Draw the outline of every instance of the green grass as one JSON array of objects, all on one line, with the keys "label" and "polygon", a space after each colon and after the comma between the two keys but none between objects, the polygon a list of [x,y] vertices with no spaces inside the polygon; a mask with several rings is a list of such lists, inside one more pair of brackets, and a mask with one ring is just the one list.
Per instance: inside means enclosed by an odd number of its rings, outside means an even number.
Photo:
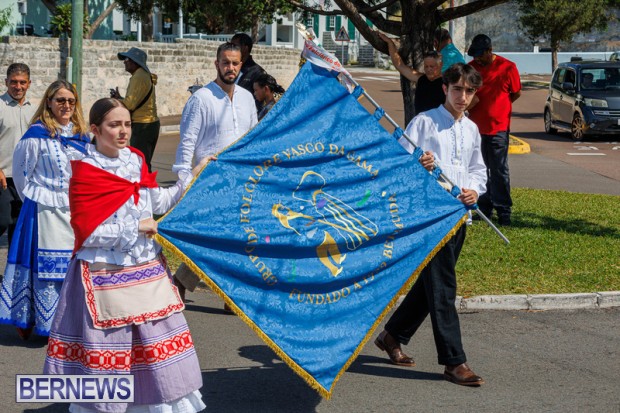
[{"label": "green grass", "polygon": [[510,241],[508,246],[482,221],[475,221],[474,225],[470,226],[457,268],[460,295],[467,296],[494,294],[534,294],[614,291],[620,290],[620,197],[607,195],[577,194],[568,192],[526,189],[519,188],[512,191],[514,205],[512,217],[513,226],[500,228]]},{"label": "green grass", "polygon": [[[511,242],[507,246],[483,221],[475,221],[473,226],[468,227],[467,237],[457,267],[459,288],[458,294],[464,296],[508,294],[540,294],[615,291],[620,291],[620,197],[517,188],[512,190],[514,204],[511,227],[499,227]],[[174,272],[180,261],[166,253],[170,265]]]}]

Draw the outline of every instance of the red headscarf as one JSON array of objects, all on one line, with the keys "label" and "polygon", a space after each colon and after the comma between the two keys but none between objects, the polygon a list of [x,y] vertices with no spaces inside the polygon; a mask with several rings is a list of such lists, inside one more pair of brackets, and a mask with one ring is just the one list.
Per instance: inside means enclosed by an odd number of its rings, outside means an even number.
[{"label": "red headscarf", "polygon": [[139,150],[129,147],[131,151],[141,157],[142,161],[140,182],[132,182],[85,162],[79,161],[71,161],[72,175],[70,179],[69,196],[71,215],[71,225],[75,234],[74,254],[79,250],[83,243],[97,227],[115,212],[133,195],[135,205],[139,199],[139,191],[141,187],[153,188],[158,187],[156,180],[156,172],[149,174],[144,155]]}]

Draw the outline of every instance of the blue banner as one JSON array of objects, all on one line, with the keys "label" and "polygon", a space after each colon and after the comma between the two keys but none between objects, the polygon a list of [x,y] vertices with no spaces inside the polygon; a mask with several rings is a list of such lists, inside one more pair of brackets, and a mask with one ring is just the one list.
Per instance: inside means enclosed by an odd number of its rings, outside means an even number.
[{"label": "blue banner", "polygon": [[209,163],[193,183],[179,204],[160,221],[158,240],[182,259],[296,372],[325,397],[330,397],[335,384],[401,294],[405,293],[426,263],[463,223],[466,216],[465,206],[448,192],[379,124],[378,117],[370,113],[338,81],[334,72],[306,63],[285,95],[256,127],[220,154],[217,161]]}]

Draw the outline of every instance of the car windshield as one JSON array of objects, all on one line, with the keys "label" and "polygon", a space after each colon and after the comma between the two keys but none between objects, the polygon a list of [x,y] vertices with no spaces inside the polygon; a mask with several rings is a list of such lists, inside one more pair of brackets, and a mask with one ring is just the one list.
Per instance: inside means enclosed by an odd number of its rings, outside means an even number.
[{"label": "car windshield", "polygon": [[620,68],[589,68],[581,70],[581,89],[588,90],[597,90],[620,89]]}]

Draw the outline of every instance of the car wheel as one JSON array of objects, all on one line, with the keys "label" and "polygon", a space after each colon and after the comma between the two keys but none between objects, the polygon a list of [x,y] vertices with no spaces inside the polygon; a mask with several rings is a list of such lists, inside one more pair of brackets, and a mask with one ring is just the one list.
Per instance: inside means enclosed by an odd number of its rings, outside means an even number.
[{"label": "car wheel", "polygon": [[575,113],[571,126],[571,136],[573,140],[582,140],[584,135],[585,125],[583,120],[580,114],[579,113]]},{"label": "car wheel", "polygon": [[549,109],[545,109],[544,116],[544,120],[545,132],[548,134],[556,134],[558,130],[557,129],[552,127],[552,123],[550,110]]}]

